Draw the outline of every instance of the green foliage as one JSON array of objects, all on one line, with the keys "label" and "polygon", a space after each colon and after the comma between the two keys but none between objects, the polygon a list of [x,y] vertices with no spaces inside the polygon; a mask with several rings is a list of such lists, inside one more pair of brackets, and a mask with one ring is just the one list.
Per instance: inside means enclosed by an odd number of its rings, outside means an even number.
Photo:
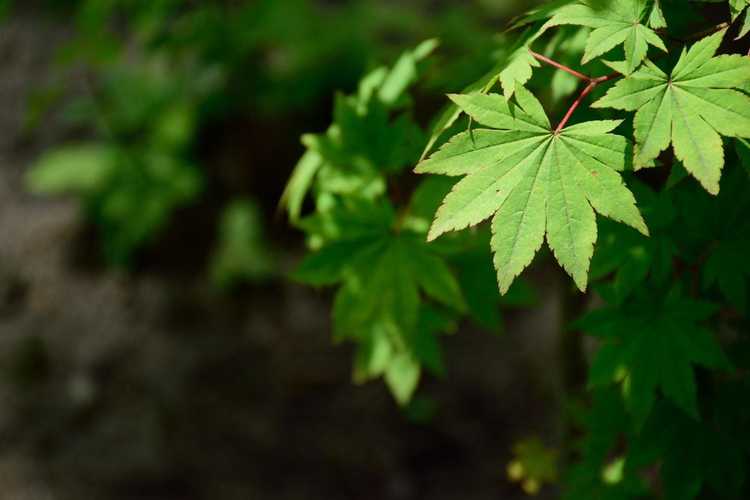
[{"label": "green foliage", "polygon": [[621,304],[630,297],[633,292],[646,283],[652,284],[656,287],[665,287],[671,277],[673,261],[677,250],[673,232],[678,215],[670,191],[654,192],[647,186],[637,182],[631,182],[632,190],[638,199],[641,210],[652,234],[648,237],[626,226],[603,219],[599,225],[599,237],[595,253],[592,260],[590,275],[593,280],[597,280],[600,293],[606,293],[608,300],[615,304]]},{"label": "green foliage", "polygon": [[[459,311],[465,308],[459,283],[444,259],[426,246],[423,235],[410,229],[399,229],[393,206],[363,201],[348,207],[339,207],[307,219],[303,224],[315,227],[324,227],[324,232],[330,234],[330,242],[304,260],[295,273],[297,279],[313,285],[341,284],[333,304],[334,335],[337,340],[349,339],[357,341],[360,345],[355,362],[354,376],[356,381],[362,382],[383,375],[396,398],[401,403],[407,403],[416,387],[422,363],[435,374],[442,374],[444,368],[436,336],[440,331],[452,329],[451,309]],[[313,229],[312,235],[322,235]]]},{"label": "green foliage", "polygon": [[413,51],[405,53],[392,69],[380,67],[372,71],[360,82],[357,94],[351,96],[337,95],[333,110],[334,122],[325,134],[306,134],[302,140],[308,149],[294,170],[280,202],[286,206],[292,221],[299,219],[304,198],[315,181],[319,196],[326,198],[332,195],[351,195],[370,199],[383,194],[385,187],[383,173],[396,173],[408,164],[420,147],[423,134],[403,108],[410,103],[405,92],[415,81],[419,64],[434,50],[437,44],[433,41],[426,41]]},{"label": "green foliage", "polygon": [[[363,78],[355,95],[337,95],[334,106],[334,123],[325,134],[307,135],[302,138],[308,150],[293,173],[282,200],[292,220],[307,233],[309,243],[314,252],[304,259],[292,275],[296,280],[315,286],[338,285],[333,307],[334,340],[350,340],[359,344],[354,365],[354,380],[359,383],[383,376],[397,402],[407,404],[416,388],[423,367],[436,375],[442,375],[445,369],[438,341],[439,335],[453,331],[457,317],[468,311],[481,324],[497,327],[499,296],[493,282],[486,280],[489,256],[479,245],[486,233],[462,236],[440,246],[430,245],[425,241],[429,224],[441,199],[453,184],[451,179],[434,177],[423,182],[408,200],[398,199],[398,207],[386,196],[388,189],[398,189],[403,169],[417,160],[425,142],[425,135],[414,122],[409,111],[411,101],[406,92],[415,81],[422,62],[436,47],[436,42],[428,41],[403,55],[392,68],[377,68]],[[303,199],[311,192],[315,203],[315,213],[302,217]],[[470,290],[476,277],[479,288]]]},{"label": "green foliage", "polygon": [[[83,65],[86,92],[60,111],[81,132],[76,142],[44,154],[27,174],[28,189],[37,194],[76,196],[100,232],[105,253],[112,263],[124,266],[167,225],[177,209],[195,202],[212,171],[201,155],[210,125],[236,113],[263,125],[280,112],[317,113],[313,102],[334,87],[350,90],[335,94],[329,127],[301,137],[305,152],[293,170],[281,201],[291,224],[304,233],[308,251],[290,277],[307,286],[332,289],[332,338],[357,344],[352,377],[357,384],[380,378],[414,422],[428,420],[438,402],[414,396],[425,373],[445,377],[450,371],[441,349],[441,336],[457,333],[465,319],[494,332],[502,330],[503,309],[536,305],[534,288],[517,277],[541,259],[556,261],[588,297],[586,314],[560,335],[591,335],[587,388],[567,387],[566,402],[583,401],[575,416],[579,430],[548,449],[538,439],[518,443],[508,474],[530,493],[560,481],[564,498],[579,500],[748,498],[750,332],[750,61],[747,50],[748,0],[689,2],[681,0],[557,0],[540,5],[495,37],[485,32],[467,4],[427,17],[415,7],[360,0],[335,9],[314,0],[227,2],[90,0],[56,3],[60,13],[73,16],[77,35],[58,55],[60,62]],[[223,206],[208,275],[219,289],[276,276],[278,260],[265,240],[260,205],[233,192]],[[68,92],[56,84],[39,92],[28,124],[41,125],[45,109]],[[439,33],[444,43],[428,40],[396,57],[396,47],[378,40],[412,40]],[[453,91],[425,131],[432,93]],[[369,67],[368,60],[388,58],[394,65]],[[569,285],[560,294],[580,293]]]},{"label": "green foliage", "polygon": [[458,95],[451,98],[478,123],[500,130],[479,129],[459,134],[430,158],[417,166],[416,172],[466,176],[445,199],[437,214],[429,235],[432,240],[446,232],[474,225],[494,214],[492,244],[500,289],[505,294],[515,278],[532,260],[546,236],[557,259],[574,279],[580,289],[585,291],[596,232],[594,208],[600,213],[624,222],[647,234],[647,229],[635,205],[635,200],[616,171],[625,168],[626,139],[609,133],[620,124],[616,121],[588,122],[553,131],[540,103],[521,86],[515,92],[520,107],[514,106],[499,95]]},{"label": "green foliage", "polygon": [[678,411],[666,404],[662,404],[655,412],[639,436],[635,438],[628,457],[630,467],[641,467],[654,463],[657,459],[663,462],[659,472],[664,487],[664,498],[671,500],[696,498],[704,486],[720,498],[739,498],[745,477],[746,463],[745,451],[740,449],[718,422],[712,421],[699,422]]},{"label": "green foliage", "polygon": [[681,237],[690,253],[699,255],[703,260],[701,268],[701,281],[705,291],[719,291],[721,299],[745,314],[750,304],[748,294],[748,281],[750,270],[746,257],[750,251],[750,197],[746,196],[750,185],[749,179],[741,169],[737,168],[723,175],[721,192],[716,199],[704,193],[694,191],[684,191],[678,201],[683,215],[684,230]]},{"label": "green foliage", "polygon": [[136,155],[125,149],[108,148],[99,144],[88,144],[55,151],[41,158],[29,172],[27,180],[30,191],[41,194],[73,194],[81,197],[86,211],[97,224],[103,237],[105,254],[109,261],[117,265],[127,264],[134,250],[145,242],[166,223],[172,211],[188,202],[199,192],[201,185],[201,175],[193,166],[158,152],[146,152]]},{"label": "green foliage", "polygon": [[276,266],[274,255],[269,248],[263,233],[263,221],[260,210],[253,201],[245,199],[232,201],[224,210],[219,227],[219,242],[212,259],[211,268],[211,279],[219,288],[230,288],[247,281],[251,282],[266,279],[274,274]]},{"label": "green foliage", "polygon": [[635,137],[637,148],[634,161],[636,167],[645,166],[671,143],[676,156],[690,173],[712,194],[717,194],[724,161],[723,145],[720,135],[732,137],[750,137],[750,97],[735,89],[750,80],[750,59],[739,55],[725,55],[713,57],[726,32],[721,31],[694,44],[688,51],[684,50],[669,76],[650,62],[627,78],[620,81],[601,99],[593,106],[610,107],[636,112],[634,119]]},{"label": "green foliage", "polygon": [[568,24],[586,26],[593,29],[589,36],[581,63],[584,64],[611,51],[616,46],[623,44],[625,55],[625,73],[630,74],[643,61],[647,54],[649,44],[667,53],[667,49],[660,37],[648,26],[659,27],[661,20],[657,3],[649,12],[647,0],[614,0],[607,2],[592,0],[565,6],[557,11],[547,24],[553,26]]},{"label": "green foliage", "polygon": [[145,59],[141,65],[134,66],[121,59],[110,62],[97,80],[90,82],[90,93],[73,100],[65,110],[64,117],[74,125],[91,128],[92,139],[86,144],[71,146],[47,153],[31,169],[28,176],[28,187],[37,194],[71,194],[80,198],[87,215],[98,227],[105,256],[110,263],[121,266],[130,264],[135,251],[151,241],[167,223],[175,210],[190,203],[202,192],[203,174],[195,164],[191,150],[196,132],[201,99],[217,84],[211,73],[159,56],[142,55]]},{"label": "green foliage", "polygon": [[116,169],[117,157],[117,152],[99,144],[71,146],[70,147],[52,152],[41,159],[29,173],[27,180],[28,187],[34,192],[38,193],[57,194],[71,193],[78,194],[86,194],[100,190],[104,187]]},{"label": "green foliage", "polygon": [[618,393],[612,390],[604,389],[594,393],[590,407],[578,416],[578,424],[589,432],[576,445],[580,460],[568,469],[565,480],[566,488],[563,498],[567,500],[579,499],[584,500],[602,499],[607,500],[626,500],[646,497],[648,489],[644,481],[627,466],[627,456],[619,447],[620,441],[633,435],[633,426],[624,407],[622,399]]},{"label": "green foliage", "polygon": [[748,0],[730,0],[729,3],[732,22],[736,22],[741,17],[743,19],[740,30],[737,36],[737,39],[743,38],[750,30],[750,16],[747,14],[750,3]]},{"label": "green foliage", "polygon": [[677,406],[693,417],[698,418],[696,388],[692,365],[700,365],[710,368],[728,370],[732,367],[708,330],[701,326],[716,313],[716,308],[710,304],[688,299],[682,296],[678,290],[672,290],[664,297],[657,300],[658,294],[641,292],[624,306],[598,309],[579,322],[578,326],[585,331],[603,338],[604,342],[591,366],[588,382],[593,386],[606,385],[613,382],[621,383],[626,405],[639,423],[645,421],[653,406],[657,388]]},{"label": "green foliage", "polygon": [[515,459],[508,465],[507,472],[510,480],[522,482],[522,487],[526,493],[532,495],[537,493],[543,484],[556,482],[558,477],[558,450],[546,448],[538,438],[529,438],[515,444],[513,448]]},{"label": "green foliage", "polygon": [[[178,207],[196,202],[203,192],[201,185],[214,186],[211,160],[205,158],[207,132],[239,118],[260,123],[270,120],[309,119],[333,87],[351,87],[374,58],[401,50],[388,40],[421,39],[423,33],[441,33],[452,47],[491,50],[496,44],[488,37],[464,38],[466,28],[478,33],[484,30],[474,9],[459,5],[443,8],[428,18],[420,18],[424,7],[418,3],[384,6],[376,0],[359,0],[334,6],[315,0],[273,0],[218,2],[211,0],[43,0],[37,9],[58,16],[74,29],[70,40],[54,49],[58,68],[50,83],[33,90],[26,125],[30,132],[42,125],[50,111],[60,111],[64,119],[87,137],[86,143],[97,149],[116,151],[124,159],[111,168],[106,160],[96,170],[118,170],[107,183],[82,191],[70,185],[66,191],[82,199],[89,221],[97,224],[107,259],[115,265],[132,264],[137,251],[156,239]],[[402,58],[381,90],[384,100],[395,98],[416,75],[415,59],[423,57],[417,53]],[[492,65],[483,58],[444,61],[446,83],[477,75]],[[369,141],[367,127],[382,132],[381,144],[400,140],[403,129],[388,130],[376,122],[385,115],[373,113],[369,124],[362,124],[361,136],[344,139]],[[0,2],[0,16],[24,10],[20,2]],[[154,171],[171,171],[182,194],[177,195],[172,181],[166,181]],[[339,110],[343,120],[351,119],[351,102],[342,101]],[[242,195],[265,192],[267,187],[241,186]],[[79,173],[62,174],[66,167],[59,167],[59,176],[90,175]],[[34,190],[41,194],[52,192],[35,185]],[[430,52],[430,42],[419,49]]]},{"label": "green foliage", "polygon": [[[312,285],[339,285],[333,305],[335,336],[360,342],[354,378],[363,380],[382,375],[400,403],[414,392],[421,366],[441,375],[445,371],[436,335],[456,329],[464,314],[485,327],[498,325],[499,317],[497,292],[517,294],[516,277],[536,260],[553,256],[582,292],[589,286],[590,310],[561,335],[590,335],[593,339],[585,394],[572,387],[569,399],[590,401],[575,413],[583,438],[549,451],[536,440],[519,444],[507,474],[530,494],[556,478],[555,456],[576,457],[559,471],[565,498],[580,500],[747,498],[748,436],[748,334],[750,225],[750,60],[742,41],[748,30],[747,1],[687,2],[676,0],[557,0],[540,6],[517,20],[500,38],[503,47],[490,58],[492,70],[454,95],[434,120],[430,134],[421,133],[398,100],[377,97],[383,77],[374,72],[364,79],[357,96],[337,97],[334,124],[323,134],[302,138],[308,149],[291,178],[284,200],[292,221],[306,232],[313,252],[295,274]],[[412,165],[417,174],[430,174],[419,185],[406,172]],[[497,287],[490,272],[488,246],[494,255]],[[309,194],[314,206],[312,216],[301,215]],[[427,60],[407,52],[417,68]],[[578,64],[585,64],[595,76],[584,74]],[[482,222],[492,217],[491,234]],[[539,252],[545,240],[552,252]]]}]

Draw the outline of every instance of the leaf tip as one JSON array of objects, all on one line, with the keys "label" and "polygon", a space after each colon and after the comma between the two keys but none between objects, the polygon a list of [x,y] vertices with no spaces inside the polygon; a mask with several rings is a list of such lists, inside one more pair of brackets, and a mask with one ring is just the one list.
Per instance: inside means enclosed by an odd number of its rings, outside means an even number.
[{"label": "leaf tip", "polygon": [[720,190],[719,182],[717,181],[715,182],[705,181],[701,179],[699,181],[702,187],[711,195],[716,196],[719,194]]},{"label": "leaf tip", "polygon": [[508,278],[506,275],[501,276],[498,272],[498,287],[500,295],[503,296],[507,293],[510,287],[515,279],[515,277]]},{"label": "leaf tip", "polygon": [[458,105],[460,100],[462,100],[463,96],[462,94],[452,93],[446,94],[446,96],[454,103]]},{"label": "leaf tip", "polygon": [[493,263],[495,267],[496,271],[498,289],[501,296],[504,296],[508,291],[518,275],[514,273],[502,270],[497,260],[493,258]]},{"label": "leaf tip", "polygon": [[428,243],[434,241],[444,233],[444,230],[437,228],[434,223],[433,225],[430,229],[427,235],[427,239],[426,240]]},{"label": "leaf tip", "polygon": [[588,273],[587,271],[581,275],[573,276],[574,281],[579,291],[586,294],[588,282]]}]

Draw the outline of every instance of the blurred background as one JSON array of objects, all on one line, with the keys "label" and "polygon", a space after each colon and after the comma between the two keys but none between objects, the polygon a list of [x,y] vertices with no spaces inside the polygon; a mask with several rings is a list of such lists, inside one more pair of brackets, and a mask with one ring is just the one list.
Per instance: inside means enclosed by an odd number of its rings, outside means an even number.
[{"label": "blurred background", "polygon": [[[506,313],[501,334],[479,331],[467,325],[445,340],[447,378],[424,380],[413,403],[400,409],[381,382],[358,386],[351,383],[352,346],[332,344],[330,332],[331,292],[296,285],[285,278],[304,252],[304,239],[276,209],[287,179],[304,149],[299,138],[305,132],[324,132],[331,120],[334,91],[352,92],[363,75],[378,64],[392,64],[401,52],[428,38],[439,38],[442,44],[416,91],[416,116],[425,128],[444,102],[445,92],[456,92],[488,71],[508,20],[534,4],[519,0],[80,0],[0,1],[0,441],[0,498],[14,500],[113,499],[208,500],[263,499],[463,500],[525,498],[525,492],[506,477],[515,444],[534,435],[552,447],[560,437],[559,286],[557,275],[540,268],[531,272],[539,294],[532,310]],[[538,497],[555,498],[554,487],[546,487]]]}]

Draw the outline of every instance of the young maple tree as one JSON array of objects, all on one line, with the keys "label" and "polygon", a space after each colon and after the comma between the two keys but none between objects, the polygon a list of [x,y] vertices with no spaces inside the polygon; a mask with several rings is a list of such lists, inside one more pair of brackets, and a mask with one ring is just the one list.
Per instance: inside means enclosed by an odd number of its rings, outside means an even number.
[{"label": "young maple tree", "polygon": [[[561,475],[564,496],[571,499],[692,498],[748,498],[750,487],[745,479],[750,451],[750,332],[748,288],[750,257],[750,1],[740,0],[702,2],[679,0],[558,0],[544,4],[514,22],[487,61],[488,74],[454,95],[426,134],[415,121],[408,90],[425,72],[438,44],[431,40],[404,54],[392,68],[379,67],[363,78],[356,95],[336,97],[333,123],[325,133],[302,137],[308,150],[291,176],[283,201],[293,223],[306,233],[311,251],[293,277],[314,286],[338,286],[333,305],[333,336],[358,343],[353,375],[357,382],[383,377],[399,404],[409,403],[424,369],[438,375],[445,373],[438,336],[455,331],[464,316],[487,330],[501,327],[501,309],[533,304],[533,288],[521,273],[537,259],[547,257],[543,243],[579,290],[593,298],[572,325],[563,325],[560,335],[598,339],[589,357],[587,388],[569,385],[568,401],[589,401],[570,427],[581,427],[584,439],[562,442],[554,453],[535,442],[519,445],[508,473],[530,493]],[[553,456],[575,457],[559,465]],[[312,211],[302,215],[307,197]]]}]

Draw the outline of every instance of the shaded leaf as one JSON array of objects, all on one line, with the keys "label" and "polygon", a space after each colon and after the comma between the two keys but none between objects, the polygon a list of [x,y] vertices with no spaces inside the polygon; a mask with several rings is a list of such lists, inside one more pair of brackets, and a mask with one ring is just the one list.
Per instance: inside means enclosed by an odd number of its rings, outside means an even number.
[{"label": "shaded leaf", "polygon": [[715,314],[716,308],[710,304],[682,297],[678,292],[674,291],[661,300],[656,300],[654,294],[644,294],[634,302],[618,307],[606,307],[591,313],[576,325],[585,331],[603,337],[605,342],[592,363],[589,382],[594,386],[605,385],[617,382],[621,385],[626,404],[640,425],[644,422],[653,408],[657,390],[688,414],[698,419],[697,397],[693,366],[698,365],[716,369],[729,369],[729,362],[710,332],[700,325]]}]

